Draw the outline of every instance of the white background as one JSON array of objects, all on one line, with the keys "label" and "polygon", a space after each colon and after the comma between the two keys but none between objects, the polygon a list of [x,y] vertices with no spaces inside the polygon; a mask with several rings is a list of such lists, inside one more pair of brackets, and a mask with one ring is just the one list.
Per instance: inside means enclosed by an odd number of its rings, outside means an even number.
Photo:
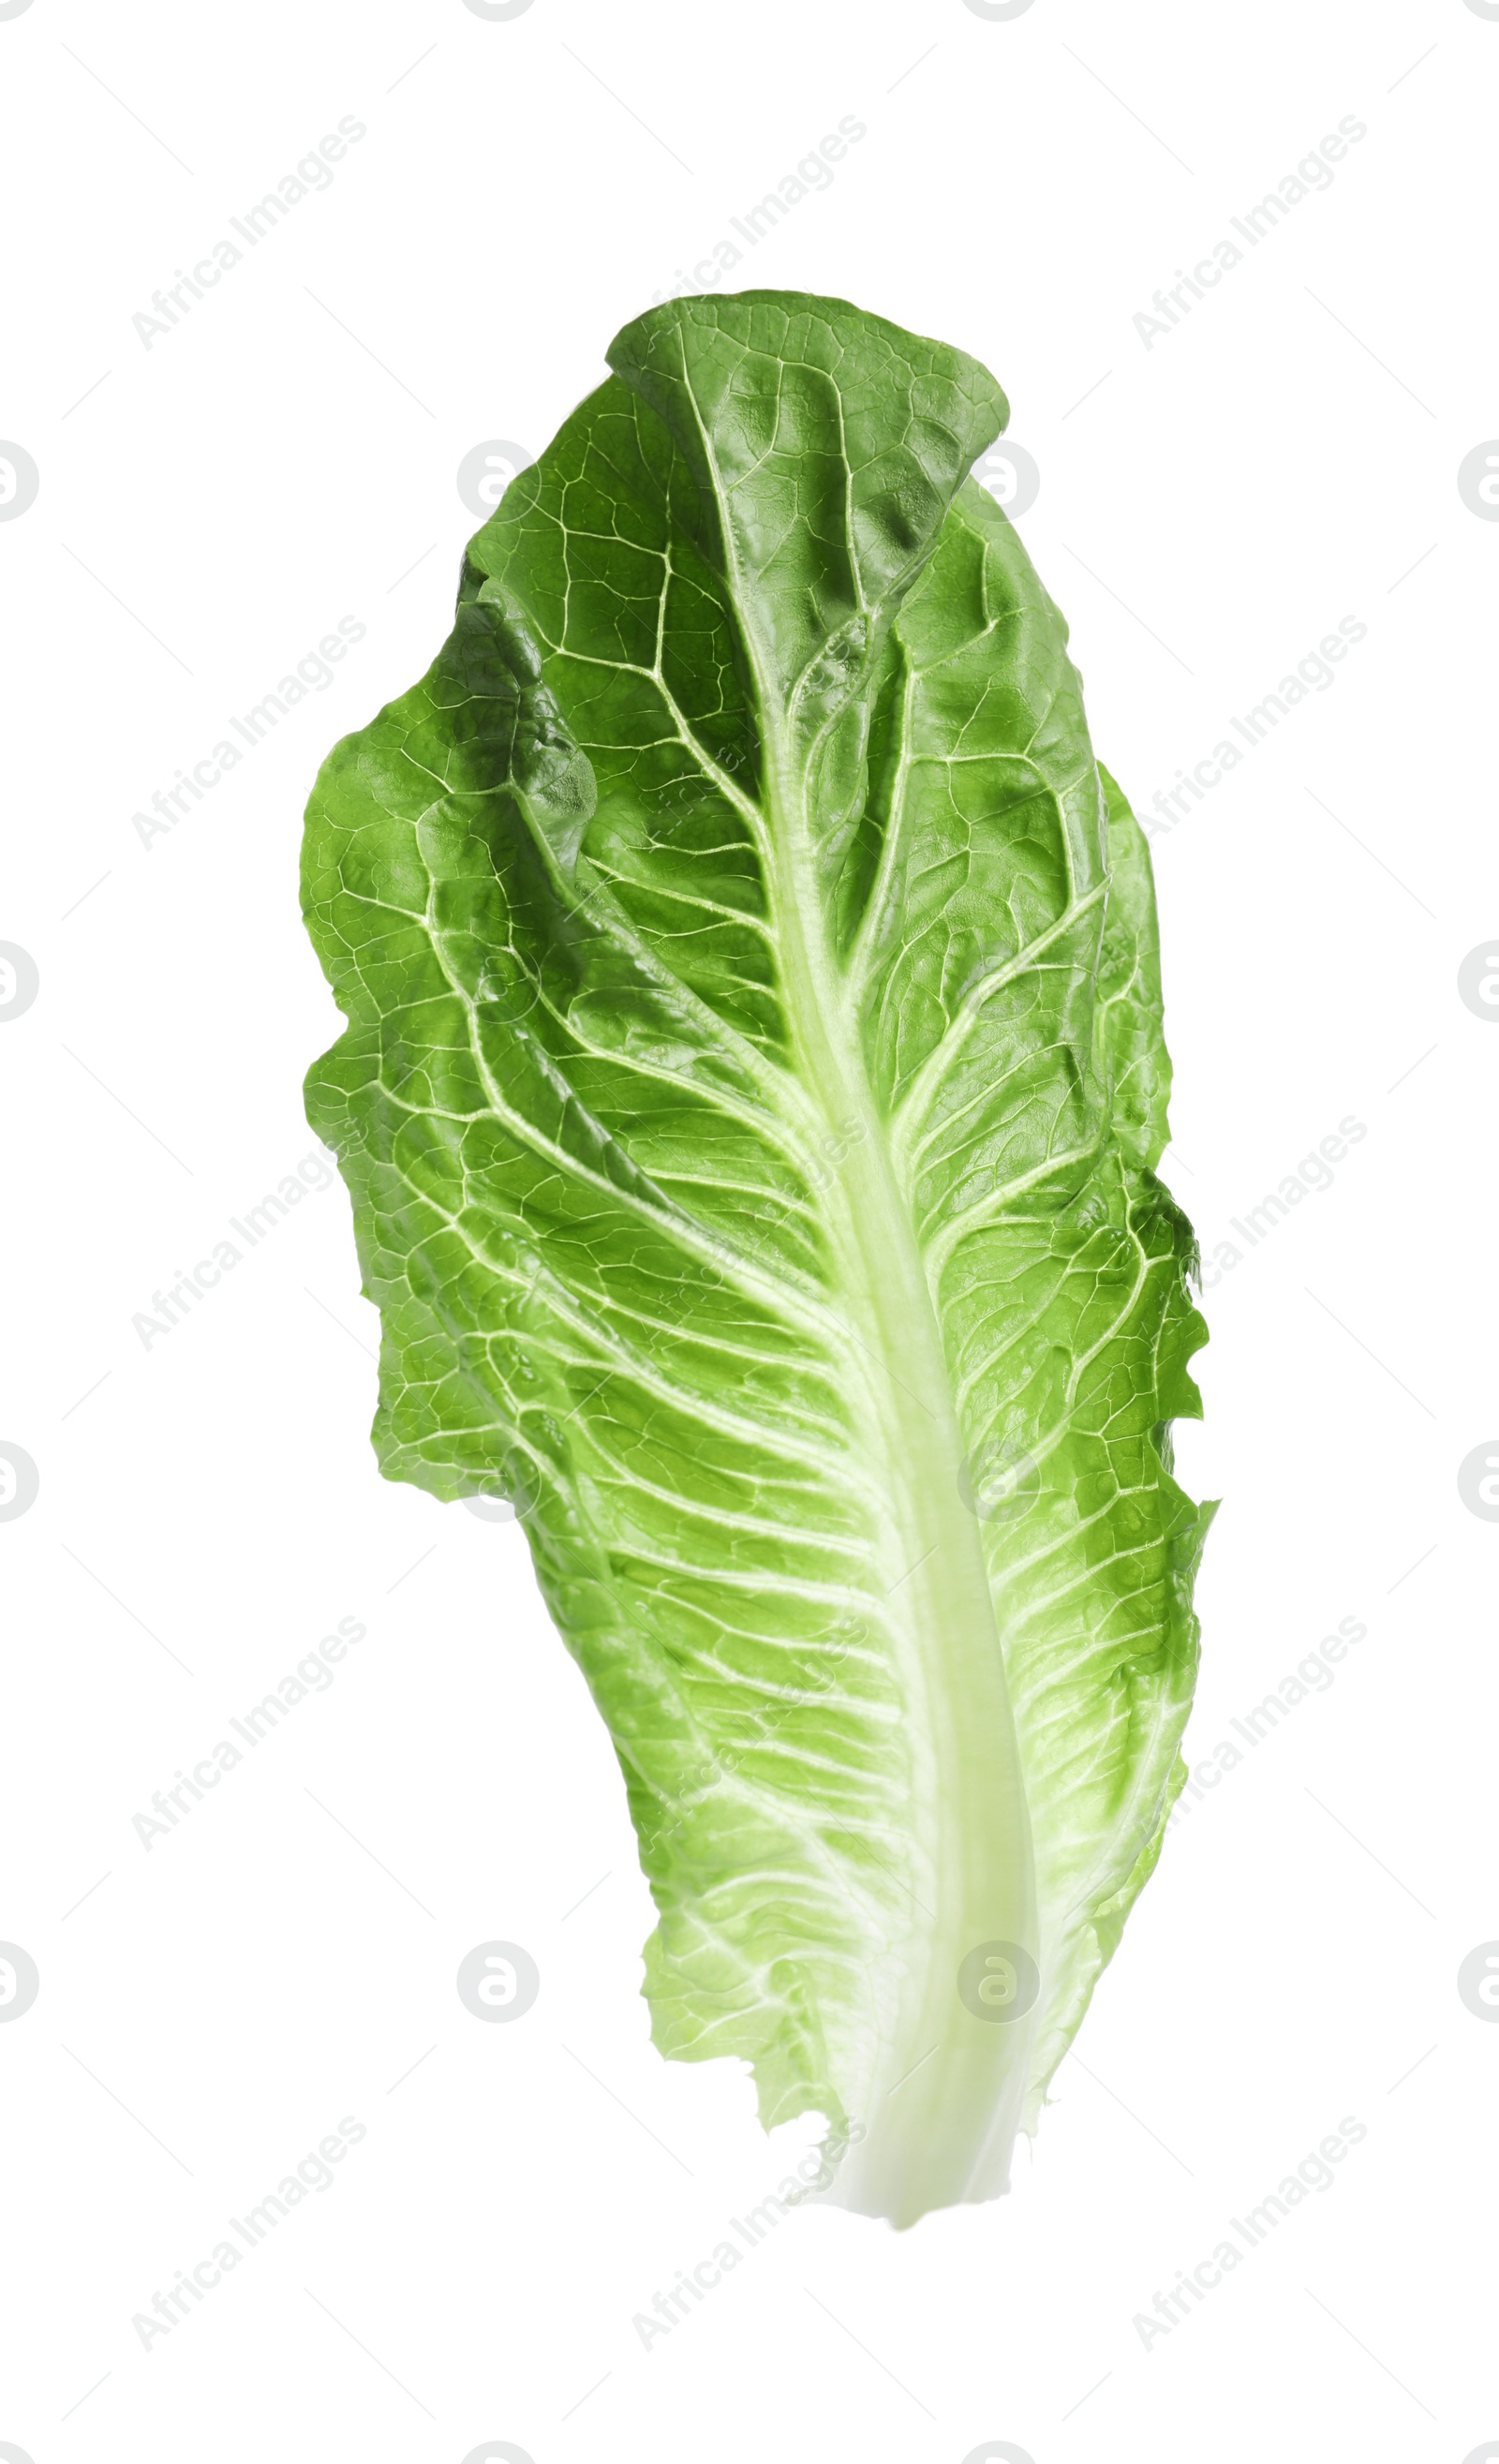
[{"label": "white background", "polygon": [[[38,1502],[0,1529],[7,1595],[0,1931],[38,1963],[35,2007],[0,2032],[5,2126],[3,2455],[451,2464],[507,2440],[541,2464],[858,2457],[861,2464],[954,2464],[1003,2440],[1043,2464],[1341,2457],[1457,2464],[1498,2438],[1492,2242],[1498,2035],[1458,1998],[1459,1961],[1499,1932],[1493,1789],[1497,1529],[1460,1502],[1458,1463],[1494,1434],[1493,1024],[1458,999],[1459,962],[1498,924],[1491,717],[1498,529],[1459,498],[1458,463],[1499,430],[1492,275],[1499,27],[1458,0],[1272,0],[1253,11],[1039,0],[1013,23],[935,5],[698,7],[546,0],[496,24],[452,0],[275,0],[252,11],[36,0],[0,24],[6,296],[0,431],[35,459],[37,500],[0,530],[9,859],[0,934],[35,958],[40,996],[3,1026],[9,1320],[0,1433],[40,1466]],[[1168,1176],[1220,1263],[1184,1483],[1224,1501],[1204,1562],[1198,1759],[1345,1617],[1368,1638],[1174,1829],[1007,2202],[931,2216],[908,2234],[827,2209],[797,2213],[649,2351],[630,2322],[812,2144],[810,2122],[765,2143],[738,2066],[666,2066],[649,2045],[638,1950],[651,1922],[606,1738],[535,1598],[521,1536],[376,1477],[373,1344],[342,1186],[308,1197],[175,1331],[143,1346],[131,1318],[311,1151],[298,1082],[338,1025],[296,912],[299,810],[322,753],[423,671],[446,632],[467,511],[453,474],[483,439],[540,447],[602,373],[605,343],[848,115],[869,133],[731,279],[843,294],[992,365],[1043,477],[1025,537],[1071,624],[1098,748],[1144,809],[1347,615],[1367,638],[1156,850],[1177,1091]],[[131,1822],[345,1616],[368,1628],[337,1675],[148,1850]],[[1348,114],[1368,128],[1336,173],[1149,350],[1131,320]],[[130,2322],[347,2115],[366,2129],[333,2179],[148,2350]],[[367,629],[335,673],[168,834],[143,845],[132,821],[346,614]],[[347,114],[366,126],[334,176],[148,349],[130,321]],[[1148,2349],[1132,2321],[1349,2115],[1368,2135],[1236,2272]],[[543,1987],[523,2022],[479,2026],[453,1990],[459,1957],[494,1936],[530,1948]],[[1333,1177],[1251,1250],[1229,1228],[1349,1114],[1367,1130]]]}]

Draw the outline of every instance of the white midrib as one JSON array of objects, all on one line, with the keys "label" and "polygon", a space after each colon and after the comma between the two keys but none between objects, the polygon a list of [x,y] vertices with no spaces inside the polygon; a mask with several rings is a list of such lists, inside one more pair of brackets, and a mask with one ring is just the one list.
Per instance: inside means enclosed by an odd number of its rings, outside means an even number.
[{"label": "white midrib", "polygon": [[826,935],[804,777],[777,727],[770,695],[761,691],[768,888],[788,1026],[802,1075],[827,1122],[834,1164],[827,1208],[863,1381],[873,1399],[873,1430],[896,1545],[888,1552],[885,1590],[908,1725],[917,1851],[909,1930],[891,1949],[901,1969],[898,2024],[863,2084],[869,2109],[849,2115],[867,2133],[844,2160],[835,2195],[846,2204],[908,2224],[925,2209],[1004,2188],[1009,2150],[1023,2104],[1034,2016],[1009,2023],[977,2022],[957,1998],[958,1966],[979,1944],[1001,1939],[1037,1950],[1029,1818],[981,1531],[959,1485],[965,1456],[930,1286],[865,1064],[850,997]]},{"label": "white midrib", "polygon": [[956,1992],[959,1964],[982,1942],[1002,1940],[1038,1951],[1033,1849],[1019,1752],[981,1535],[958,1485],[964,1456],[931,1290],[825,924],[803,767],[792,759],[769,660],[755,632],[730,507],[683,352],[681,374],[712,489],[760,724],[765,807],[760,839],[792,1048],[831,1133],[836,1201],[828,1210],[856,1339],[869,1354],[886,1490],[906,1563],[891,1583],[902,1608],[890,1621],[901,1651],[900,1694],[909,1711],[914,1819],[937,1905],[913,1904],[908,1928],[890,1952],[902,1969],[896,2023],[860,2080],[868,2110],[848,2112],[864,2132],[842,2161],[832,2195],[840,2204],[907,2225],[931,2208],[994,2195],[1007,2186],[1010,2149],[1024,2109],[1031,2042],[1044,1993],[1025,2018],[1006,2024],[971,2019]]}]

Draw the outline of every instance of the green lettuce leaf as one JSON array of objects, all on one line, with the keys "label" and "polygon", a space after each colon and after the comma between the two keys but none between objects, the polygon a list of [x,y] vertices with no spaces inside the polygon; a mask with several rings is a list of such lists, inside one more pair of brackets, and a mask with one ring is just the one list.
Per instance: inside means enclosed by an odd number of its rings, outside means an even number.
[{"label": "green lettuce leaf", "polygon": [[1173,1482],[1166,1423],[1200,1407],[1186,1363],[1204,1333],[1186,1293],[1191,1230],[1157,1177],[1168,1088],[1148,851],[1121,793],[1094,761],[1064,625],[1004,516],[967,473],[1008,415],[1001,389],[973,360],[830,298],[757,293],[672,301],[625,329],[594,391],[470,544],[453,632],[424,680],[328,758],[308,807],[303,908],[348,1029],[308,1078],[309,1115],[350,1184],[364,1289],[382,1310],[380,1464],[445,1499],[505,1495],[522,1517],[545,1601],[612,1734],[660,1923],[645,1952],[654,2042],[677,2058],[744,2058],[767,2126],[814,2109],[834,2126],[837,2199],[896,2222],[999,2191],[1160,1846],[1196,1667],[1191,1585],[1207,1516]]}]

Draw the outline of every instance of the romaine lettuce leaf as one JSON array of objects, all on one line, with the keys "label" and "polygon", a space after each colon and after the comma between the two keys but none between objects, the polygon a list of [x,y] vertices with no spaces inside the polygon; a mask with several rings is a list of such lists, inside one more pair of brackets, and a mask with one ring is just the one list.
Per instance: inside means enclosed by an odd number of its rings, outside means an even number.
[{"label": "romaine lettuce leaf", "polygon": [[833,2196],[895,2222],[998,2192],[1160,1845],[1197,1661],[1191,1582],[1207,1517],[1173,1482],[1166,1423],[1200,1407],[1186,1363],[1204,1332],[1185,1292],[1191,1231],[1157,1177],[1168,1089],[1148,851],[1121,793],[1094,761],[1064,625],[1005,516],[966,473],[1008,415],[1001,389],[973,360],[830,298],[753,293],[672,301],[625,329],[594,391],[470,544],[453,632],[425,679],[328,758],[308,807],[303,907],[348,1029],[308,1078],[309,1114],[350,1183],[364,1287],[384,1319],[377,1447],[383,1470],[446,1498],[505,1494],[522,1516],[545,1600],[612,1733],[657,1910],[644,1987],[664,2053],[749,2061],[766,2125],[816,2109],[849,2139]]}]

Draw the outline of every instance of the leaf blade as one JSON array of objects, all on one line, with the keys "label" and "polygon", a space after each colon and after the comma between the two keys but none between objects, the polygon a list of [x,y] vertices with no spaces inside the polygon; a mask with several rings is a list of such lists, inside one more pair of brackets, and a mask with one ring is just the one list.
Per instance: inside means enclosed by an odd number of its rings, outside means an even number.
[{"label": "leaf blade", "polygon": [[[1159,1423],[1192,1403],[1186,1232],[1155,1179],[1167,1081],[1144,843],[1093,760],[1063,627],[1008,524],[962,474],[1004,415],[1003,396],[976,363],[838,303],[758,294],[653,310],[611,346],[613,369],[471,546],[454,636],[423,684],[329,759],[310,806],[304,903],[349,1030],[309,1080],[310,1111],[351,1180],[365,1285],[383,1309],[381,1464],[449,1496],[507,1482],[521,1498],[541,1589],[613,1731],[661,1923],[646,1956],[655,2040],[671,2053],[749,2058],[767,2123],[814,2106],[862,2132],[838,2194],[900,2223],[951,2199],[993,2194],[1157,1847],[1196,1646],[1187,1594],[1202,1519],[1169,1480]],[[997,2026],[959,1978],[996,1941],[1039,1963],[1039,1998]]]}]

